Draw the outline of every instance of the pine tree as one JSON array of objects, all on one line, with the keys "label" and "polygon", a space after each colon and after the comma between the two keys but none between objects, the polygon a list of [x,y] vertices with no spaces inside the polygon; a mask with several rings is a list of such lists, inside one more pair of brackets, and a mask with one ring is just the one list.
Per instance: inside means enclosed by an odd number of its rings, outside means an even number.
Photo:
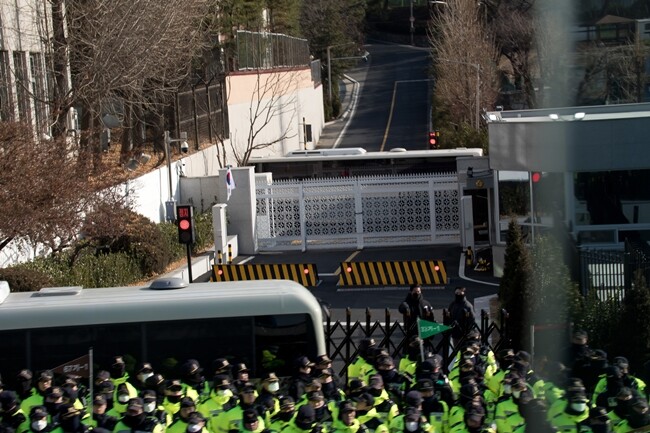
[{"label": "pine tree", "polygon": [[506,238],[506,246],[504,270],[499,289],[499,298],[501,305],[507,312],[509,316],[507,323],[507,336],[511,341],[511,346],[516,349],[523,349],[527,333],[525,320],[529,311],[526,305],[527,294],[530,289],[530,281],[532,273],[530,254],[523,241],[521,227],[514,219],[510,221]]},{"label": "pine tree", "polygon": [[552,325],[536,332],[534,352],[544,354],[554,359],[561,357],[561,352],[568,343],[569,319],[578,313],[581,305],[581,296],[577,284],[571,281],[568,267],[564,264],[561,246],[557,240],[549,235],[536,237],[532,257],[532,278],[527,300],[528,309],[531,313],[527,320],[527,325]]}]

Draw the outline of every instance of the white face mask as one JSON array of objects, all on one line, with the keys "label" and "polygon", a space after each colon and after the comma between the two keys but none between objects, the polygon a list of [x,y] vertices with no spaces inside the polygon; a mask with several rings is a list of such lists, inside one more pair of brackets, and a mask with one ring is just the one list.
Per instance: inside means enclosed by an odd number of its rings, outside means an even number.
[{"label": "white face mask", "polygon": [[216,393],[218,397],[219,396],[225,396],[229,397],[234,395],[233,394],[231,390],[225,389],[217,389]]},{"label": "white face mask", "polygon": [[504,394],[511,394],[512,392],[511,385],[507,384],[503,386],[503,390]]},{"label": "white face mask", "polygon": [[406,422],[405,425],[406,430],[410,431],[411,432],[416,431],[418,427],[418,422]]},{"label": "white face mask", "polygon": [[150,402],[152,403],[144,403],[143,408],[144,411],[148,413],[151,413],[156,407],[156,403],[154,402]]},{"label": "white face mask", "polygon": [[194,433],[198,432],[201,430],[201,426],[198,424],[189,424],[187,427],[187,432]]},{"label": "white face mask", "polygon": [[127,403],[129,401],[130,397],[129,395],[124,395],[120,394],[119,396],[118,394],[118,401],[121,403]]},{"label": "white face mask", "polygon": [[512,391],[512,393],[513,397],[518,399],[521,395],[522,391],[516,390]]},{"label": "white face mask", "polygon": [[582,402],[580,403],[571,403],[571,407],[574,411],[579,412],[584,412],[586,409],[586,403]]},{"label": "white face mask", "polygon": [[138,374],[138,379],[142,382],[144,383],[149,377],[153,376],[154,373],[152,372],[148,373],[142,373]]},{"label": "white face mask", "polygon": [[32,429],[36,431],[40,431],[44,429],[47,425],[48,424],[46,419],[41,420],[35,421],[31,423]]},{"label": "white face mask", "polygon": [[268,385],[268,390],[273,393],[279,391],[279,383],[277,382],[273,382]]}]

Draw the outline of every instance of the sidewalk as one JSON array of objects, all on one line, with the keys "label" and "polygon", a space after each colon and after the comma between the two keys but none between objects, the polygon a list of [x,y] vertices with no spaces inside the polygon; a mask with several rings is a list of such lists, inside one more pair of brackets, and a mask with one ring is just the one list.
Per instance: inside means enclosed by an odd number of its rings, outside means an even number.
[{"label": "sidewalk", "polygon": [[353,115],[356,108],[359,90],[359,83],[345,74],[343,79],[339,84],[339,90],[341,98],[341,110],[342,114],[336,119],[325,124],[318,142],[314,148],[318,149],[337,148],[341,139],[347,128],[348,122]]}]

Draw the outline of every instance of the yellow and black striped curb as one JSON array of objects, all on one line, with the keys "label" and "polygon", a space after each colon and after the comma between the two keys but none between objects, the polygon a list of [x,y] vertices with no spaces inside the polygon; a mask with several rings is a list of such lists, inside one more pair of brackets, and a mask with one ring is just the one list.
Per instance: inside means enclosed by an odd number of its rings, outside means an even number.
[{"label": "yellow and black striped curb", "polygon": [[448,279],[443,260],[420,260],[416,261],[363,262],[342,262],[341,265],[338,286],[368,286],[391,285],[409,285],[417,283],[424,285],[444,285],[448,283]]},{"label": "yellow and black striped curb", "polygon": [[213,267],[211,281],[216,282],[284,279],[291,280],[308,287],[317,285],[319,280],[317,269],[315,264],[215,264]]}]

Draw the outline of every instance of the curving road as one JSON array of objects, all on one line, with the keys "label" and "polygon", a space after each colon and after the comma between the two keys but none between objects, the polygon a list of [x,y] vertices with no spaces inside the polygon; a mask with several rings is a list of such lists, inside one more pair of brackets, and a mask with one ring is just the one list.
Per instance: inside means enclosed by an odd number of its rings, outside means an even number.
[{"label": "curving road", "polygon": [[363,147],[369,151],[387,150],[398,147],[414,150],[427,149],[427,134],[429,127],[430,94],[429,89],[429,51],[422,48],[371,41],[364,47],[370,54],[369,60],[347,73],[360,84],[359,98],[355,112],[338,147]]}]

